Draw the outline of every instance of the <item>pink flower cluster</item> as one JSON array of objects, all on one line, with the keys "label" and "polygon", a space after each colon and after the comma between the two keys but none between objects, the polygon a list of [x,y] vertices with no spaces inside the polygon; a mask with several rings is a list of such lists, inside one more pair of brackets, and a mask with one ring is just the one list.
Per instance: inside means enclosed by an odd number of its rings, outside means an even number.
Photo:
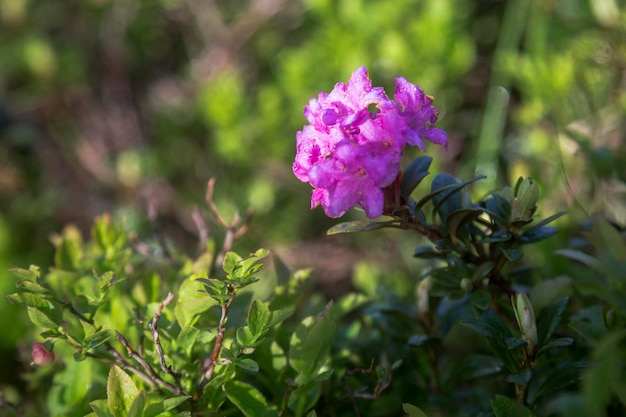
[{"label": "pink flower cluster", "polygon": [[304,108],[304,114],[309,124],[296,134],[297,150],[293,170],[297,178],[304,182],[309,182],[314,188],[311,201],[311,209],[321,205],[329,217],[340,217],[350,208],[360,205],[370,219],[383,215],[384,197],[383,189],[391,184],[398,176],[401,156],[405,145],[417,146],[425,152],[424,139],[447,147],[447,137],[444,131],[433,127],[438,117],[438,112],[432,104],[432,97],[427,96],[420,88],[403,78],[397,78],[393,101],[388,98],[382,87],[373,87],[365,67],[360,67],[352,75],[347,85],[339,82],[329,94],[322,92]]}]

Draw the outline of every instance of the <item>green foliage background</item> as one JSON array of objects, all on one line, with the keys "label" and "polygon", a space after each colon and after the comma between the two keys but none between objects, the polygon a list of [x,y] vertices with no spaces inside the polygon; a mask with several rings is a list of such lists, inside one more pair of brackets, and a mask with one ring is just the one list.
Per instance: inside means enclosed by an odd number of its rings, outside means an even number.
[{"label": "green foliage background", "polygon": [[[318,210],[309,212],[309,188],[290,174],[296,133],[303,125],[302,107],[320,91],[330,91],[336,81],[346,81],[356,67],[366,64],[375,83],[391,91],[394,76],[403,76],[432,94],[441,113],[440,126],[450,133],[449,153],[434,151],[435,165],[463,179],[485,172],[490,179],[473,190],[480,195],[522,176],[533,176],[540,183],[544,214],[569,207],[568,215],[558,223],[563,232],[536,250],[533,260],[552,275],[570,272],[571,265],[549,254],[575,233],[578,222],[592,211],[624,224],[626,220],[625,190],[626,170],[625,124],[626,8],[622,0],[335,0],[156,0],[152,1],[106,0],[38,2],[25,0],[0,0],[0,271],[30,264],[51,265],[52,251],[49,237],[70,222],[87,231],[93,217],[106,211],[125,218],[129,228],[150,239],[149,213],[157,213],[160,233],[183,247],[195,249],[198,233],[189,213],[203,203],[207,179],[217,177],[216,201],[223,213],[250,206],[256,217],[241,250],[263,247],[294,247],[305,241],[318,241],[333,222]],[[25,337],[26,319],[2,297],[0,304],[0,388],[22,391],[21,373],[28,361],[28,346],[16,349]],[[408,257],[414,249],[393,232],[378,235],[399,246],[400,253]],[[0,293],[13,292],[14,281],[1,271]],[[367,248],[367,241],[353,242],[343,242]],[[356,276],[367,287],[366,272]],[[410,259],[404,268],[417,268]]]}]

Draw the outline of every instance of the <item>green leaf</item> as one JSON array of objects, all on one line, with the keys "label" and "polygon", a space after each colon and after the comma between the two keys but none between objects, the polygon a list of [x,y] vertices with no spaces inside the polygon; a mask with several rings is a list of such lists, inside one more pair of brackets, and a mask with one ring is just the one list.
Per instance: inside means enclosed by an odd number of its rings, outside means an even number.
[{"label": "green leaf", "polygon": [[604,266],[600,260],[581,251],[572,249],[561,249],[556,251],[553,253],[560,255],[565,256],[573,260],[581,263],[599,272],[604,271]]},{"label": "green leaf", "polygon": [[127,417],[143,417],[147,399],[147,395],[145,391],[141,390],[132,402]]},{"label": "green leaf", "polygon": [[[438,174],[443,176],[438,181],[436,176],[431,187],[432,191],[417,202],[415,208],[415,212],[417,212],[429,201],[439,195],[445,193],[447,193],[435,200],[435,205],[438,206],[446,201],[452,196],[458,193],[458,191],[470,184],[486,177],[482,175],[461,183],[460,183],[449,174]],[[462,208],[459,206],[454,209]],[[445,183],[449,185],[441,185]],[[449,205],[451,208],[453,205]],[[450,209],[449,211],[455,211]]]},{"label": "green leaf", "polygon": [[244,347],[254,347],[257,345],[258,337],[254,335],[248,326],[237,328],[236,334],[236,338],[237,342]]},{"label": "green leaf", "polygon": [[202,291],[204,287],[201,281],[194,277],[189,277],[183,281],[179,288],[176,299],[176,304],[174,310],[175,316],[181,327],[188,327],[194,324],[197,320],[199,315],[218,304],[213,298],[209,297]]},{"label": "green leaf", "polygon": [[153,398],[150,402],[146,407],[144,412],[143,417],[155,417],[159,416],[165,412],[173,410],[181,404],[191,398],[190,396],[179,396],[167,398],[163,400],[162,396],[158,396],[156,403]]},{"label": "green leaf", "polygon": [[288,408],[294,412],[296,416],[304,416],[318,401],[322,392],[321,387],[322,386],[321,382],[314,380],[300,386],[291,392],[288,399]]},{"label": "green leaf", "polygon": [[492,409],[497,417],[535,417],[533,413],[527,408],[523,406],[519,405],[513,400],[505,396],[497,395],[495,400],[490,401]]},{"label": "green leaf", "polygon": [[414,159],[405,169],[402,174],[402,177],[400,185],[400,195],[406,200],[408,200],[410,196],[423,179],[430,173],[428,170],[432,162],[432,157],[424,155]]},{"label": "green leaf", "polygon": [[35,266],[36,265],[31,265],[28,270],[20,268],[12,268],[8,270],[11,274],[18,278],[22,280],[27,280],[35,283],[40,276],[40,272],[39,267]]},{"label": "green leaf", "polygon": [[511,248],[505,247],[501,245],[498,245],[497,247],[509,261],[515,261],[519,260],[523,257],[523,253],[519,250],[515,248]]},{"label": "green leaf", "polygon": [[259,367],[258,363],[254,360],[249,358],[239,358],[233,361],[233,363],[237,366],[248,371],[253,372],[257,372],[259,371]]},{"label": "green leaf", "polygon": [[89,404],[91,408],[94,412],[95,416],[100,417],[114,417],[114,416],[109,409],[107,400],[103,399],[99,399],[101,400],[96,400],[89,403]]},{"label": "green leaf", "polygon": [[53,308],[52,302],[48,301],[47,297],[39,294],[23,293],[15,293],[13,294],[7,295],[8,300],[13,304],[22,304],[30,307],[50,309]]},{"label": "green leaf", "polygon": [[60,317],[56,321],[52,310],[46,313],[41,310],[37,308],[32,307],[28,307],[27,312],[30,319],[36,326],[45,329],[57,329],[61,323]]},{"label": "green leaf", "polygon": [[267,304],[259,300],[254,300],[250,307],[248,315],[248,326],[251,332],[254,336],[259,337],[263,335],[267,330],[272,315]]},{"label": "green leaf", "polygon": [[264,416],[266,412],[267,406],[266,400],[260,392],[253,386],[241,381],[235,380],[230,380],[223,385],[223,389],[228,399],[247,417],[257,417]]},{"label": "green leaf", "polygon": [[230,251],[226,253],[223,263],[223,270],[229,275],[234,275],[237,270],[241,268],[242,257],[234,252]]},{"label": "green leaf", "polygon": [[563,314],[569,300],[569,297],[564,297],[543,308],[537,318],[537,326],[538,346],[540,348],[547,343],[563,319]]},{"label": "green leaf", "polygon": [[376,222],[368,220],[357,220],[348,222],[340,223],[332,227],[327,231],[327,235],[332,235],[346,233],[360,232],[365,231],[369,231],[394,226],[397,222],[394,220],[380,222]]},{"label": "green leaf", "polygon": [[290,343],[289,356],[289,363],[293,369],[299,373],[295,381],[299,384],[304,384],[313,379],[321,370],[327,359],[328,353],[333,340],[336,328],[335,324],[326,314],[315,320],[311,317],[306,319],[296,327],[295,331],[292,335]]},{"label": "green leaf", "polygon": [[407,403],[403,403],[402,405],[403,411],[409,415],[409,417],[427,417],[426,412],[425,414],[422,410],[415,406]]},{"label": "green leaf", "polygon": [[100,330],[86,337],[83,343],[86,349],[93,349],[100,345],[104,343],[111,338],[113,334],[110,329],[103,329],[105,330]]},{"label": "green leaf", "polygon": [[138,394],[138,389],[128,374],[116,365],[113,365],[109,373],[107,384],[107,399],[109,409],[115,417],[126,417],[130,409],[135,398]]}]

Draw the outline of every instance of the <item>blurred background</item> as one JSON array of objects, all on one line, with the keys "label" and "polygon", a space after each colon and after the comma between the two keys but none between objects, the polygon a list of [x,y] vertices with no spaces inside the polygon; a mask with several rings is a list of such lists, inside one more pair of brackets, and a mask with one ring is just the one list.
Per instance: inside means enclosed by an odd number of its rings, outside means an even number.
[{"label": "blurred background", "polygon": [[[171,0],[70,0],[62,1],[0,0],[0,329],[0,369],[9,370],[0,377],[0,387],[19,386],[18,347],[28,325],[22,308],[8,304],[4,295],[14,290],[14,281],[5,271],[10,267],[51,266],[53,249],[49,236],[71,222],[87,233],[94,216],[107,212],[126,219],[127,226],[146,236],[154,219],[170,241],[192,252],[198,248],[198,231],[190,215],[195,207],[203,207],[207,180],[216,177],[215,201],[226,217],[250,207],[256,212],[250,230],[239,246],[243,252],[263,246],[275,249],[289,265],[318,265],[318,276],[328,294],[346,289],[336,282],[349,279],[353,266],[364,259],[381,265],[391,259],[408,259],[400,268],[415,268],[410,258],[418,240],[395,231],[377,232],[375,248],[365,238],[325,238],[325,230],[339,221],[326,218],[320,209],[309,211],[310,186],[299,182],[290,172],[295,150],[295,133],[304,125],[303,106],[321,91],[329,92],[337,81],[346,82],[354,69],[366,64],[375,85],[383,85],[392,96],[395,76],[403,76],[435,97],[442,127],[450,134],[449,152],[432,148],[433,172],[444,170],[464,180],[483,172],[489,178],[473,188],[477,198],[527,175],[537,179],[541,190],[539,213],[545,216],[567,208],[568,214],[557,224],[564,230],[534,255],[563,246],[580,221],[595,212],[619,223],[626,223],[626,148],[624,144],[626,103],[626,6],[624,0]],[[563,265],[547,264],[548,272],[557,274]],[[406,163],[419,153],[410,150]],[[344,219],[360,217],[356,211]]]}]

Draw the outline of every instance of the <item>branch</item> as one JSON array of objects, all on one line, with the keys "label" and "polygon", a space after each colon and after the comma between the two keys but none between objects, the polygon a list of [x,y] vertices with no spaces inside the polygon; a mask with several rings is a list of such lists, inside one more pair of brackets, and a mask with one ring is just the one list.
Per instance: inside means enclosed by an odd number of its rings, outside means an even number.
[{"label": "branch", "polygon": [[129,343],[122,334],[117,331],[115,331],[117,338],[120,342],[126,348],[128,355],[138,362],[141,367],[144,368],[147,373],[149,378],[156,384],[168,390],[169,391],[178,395],[184,395],[185,393],[181,388],[173,385],[164,380],[157,374],[149,363],[131,347]]},{"label": "branch", "polygon": [[159,306],[148,326],[152,334],[155,345],[156,352],[160,362],[161,369],[166,373],[173,377],[179,390],[182,392],[183,389],[180,383],[180,379],[181,375],[173,370],[172,367],[167,365],[165,361],[165,356],[160,341],[157,325],[158,320],[164,308],[174,300],[174,293],[169,292],[166,298]]},{"label": "branch", "polygon": [[228,319],[229,308],[235,296],[235,289],[232,285],[228,285],[228,291],[229,297],[221,307],[221,316],[218,327],[218,331],[213,350],[210,356],[204,360],[203,367],[206,369],[200,379],[196,393],[194,396],[194,400],[198,400],[202,394],[204,388],[211,379],[218,361],[217,360],[221,351],[224,334],[226,330],[225,326]]}]

